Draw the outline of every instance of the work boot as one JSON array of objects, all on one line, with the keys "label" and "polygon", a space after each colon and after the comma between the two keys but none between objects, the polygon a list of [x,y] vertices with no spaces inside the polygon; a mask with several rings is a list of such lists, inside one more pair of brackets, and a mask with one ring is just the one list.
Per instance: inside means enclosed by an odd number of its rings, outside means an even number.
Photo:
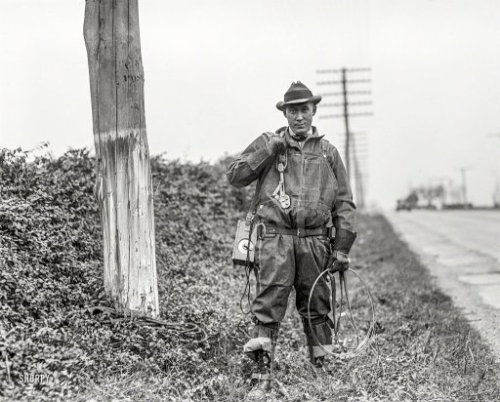
[{"label": "work boot", "polygon": [[326,355],[316,356],[314,352],[313,345],[312,347],[309,343],[308,348],[309,360],[313,367],[320,370],[324,369],[327,365],[326,359]]},{"label": "work boot", "polygon": [[251,379],[252,389],[247,396],[247,400],[262,398],[264,396],[271,390],[272,380],[272,364],[271,355],[267,351],[261,350],[255,351],[256,368],[252,375]]}]

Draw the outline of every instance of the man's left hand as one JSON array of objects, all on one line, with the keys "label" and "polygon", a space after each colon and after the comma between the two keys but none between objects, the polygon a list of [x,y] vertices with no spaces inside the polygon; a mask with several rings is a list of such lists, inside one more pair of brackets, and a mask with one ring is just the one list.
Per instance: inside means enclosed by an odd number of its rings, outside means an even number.
[{"label": "man's left hand", "polygon": [[343,272],[349,268],[350,260],[347,254],[337,250],[333,251],[333,256],[334,260],[330,270],[333,273],[339,271]]}]

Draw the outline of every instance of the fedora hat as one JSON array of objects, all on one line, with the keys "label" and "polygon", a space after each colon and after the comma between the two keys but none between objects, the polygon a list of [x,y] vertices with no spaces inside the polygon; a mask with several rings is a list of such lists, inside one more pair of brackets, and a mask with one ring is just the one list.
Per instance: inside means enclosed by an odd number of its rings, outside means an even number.
[{"label": "fedora hat", "polygon": [[321,96],[314,96],[310,90],[304,84],[299,81],[295,82],[294,81],[284,95],[284,101],[281,101],[276,104],[277,109],[281,111],[285,110],[286,106],[294,104],[299,104],[309,102],[316,104],[322,100]]}]

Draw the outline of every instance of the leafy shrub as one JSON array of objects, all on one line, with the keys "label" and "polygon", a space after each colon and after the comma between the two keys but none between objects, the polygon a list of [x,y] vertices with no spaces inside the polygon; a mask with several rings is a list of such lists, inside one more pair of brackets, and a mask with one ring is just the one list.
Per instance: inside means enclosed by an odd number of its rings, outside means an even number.
[{"label": "leafy shrub", "polygon": [[[217,354],[212,347],[226,337],[236,338],[235,325],[221,327],[220,322],[240,321],[236,308],[221,308],[221,304],[227,304],[227,294],[240,292],[242,273],[230,267],[231,229],[245,206],[246,192],[230,187],[224,177],[223,162],[218,164],[169,162],[159,156],[152,159],[158,277],[162,318],[182,323],[187,321],[199,323],[210,336],[208,342],[199,344],[175,332],[149,327],[132,319],[117,319],[106,314],[92,316],[86,308],[99,305],[111,305],[103,290],[102,238],[98,206],[93,194],[95,178],[94,159],[87,150],[72,150],[55,159],[48,154],[36,156],[24,151],[1,149],[0,154],[1,203],[0,208],[0,346],[2,354],[0,388],[10,397],[29,397],[33,391],[49,397],[56,395],[70,396],[83,387],[119,373],[139,370],[163,375],[179,367],[191,367],[193,378],[202,378],[205,360]],[[50,374],[51,385],[24,383],[34,374]],[[183,378],[178,389],[192,387]]]}]

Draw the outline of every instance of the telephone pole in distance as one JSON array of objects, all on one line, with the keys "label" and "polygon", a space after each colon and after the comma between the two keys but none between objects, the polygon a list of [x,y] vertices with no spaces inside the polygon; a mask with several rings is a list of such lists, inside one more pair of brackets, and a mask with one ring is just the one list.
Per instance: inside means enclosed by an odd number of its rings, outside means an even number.
[{"label": "telephone pole in distance", "polygon": [[[367,73],[371,72],[371,68],[342,68],[340,69],[333,69],[317,70],[318,74],[330,74],[334,76],[335,80],[317,82],[317,85],[331,85],[335,87],[337,91],[324,93],[320,94],[324,97],[335,96],[342,96],[342,102],[323,103],[318,106],[323,107],[331,107],[340,109],[339,113],[324,115],[320,115],[319,118],[342,118],[345,126],[345,136],[344,141],[345,145],[344,154],[346,170],[349,182],[351,181],[351,164],[352,148],[356,151],[356,144],[353,140],[350,125],[350,118],[357,117],[371,116],[374,114],[370,111],[350,111],[351,108],[356,108],[359,106],[371,106],[373,103],[362,96],[371,95],[371,91],[363,88],[352,89],[350,85],[367,84],[371,83],[371,79],[367,78],[356,78],[357,73]],[[356,181],[356,185],[357,199],[360,207],[364,206],[364,191],[362,183],[362,173],[359,165],[358,156],[354,151],[354,170]],[[357,99],[351,102],[351,98]]]}]

